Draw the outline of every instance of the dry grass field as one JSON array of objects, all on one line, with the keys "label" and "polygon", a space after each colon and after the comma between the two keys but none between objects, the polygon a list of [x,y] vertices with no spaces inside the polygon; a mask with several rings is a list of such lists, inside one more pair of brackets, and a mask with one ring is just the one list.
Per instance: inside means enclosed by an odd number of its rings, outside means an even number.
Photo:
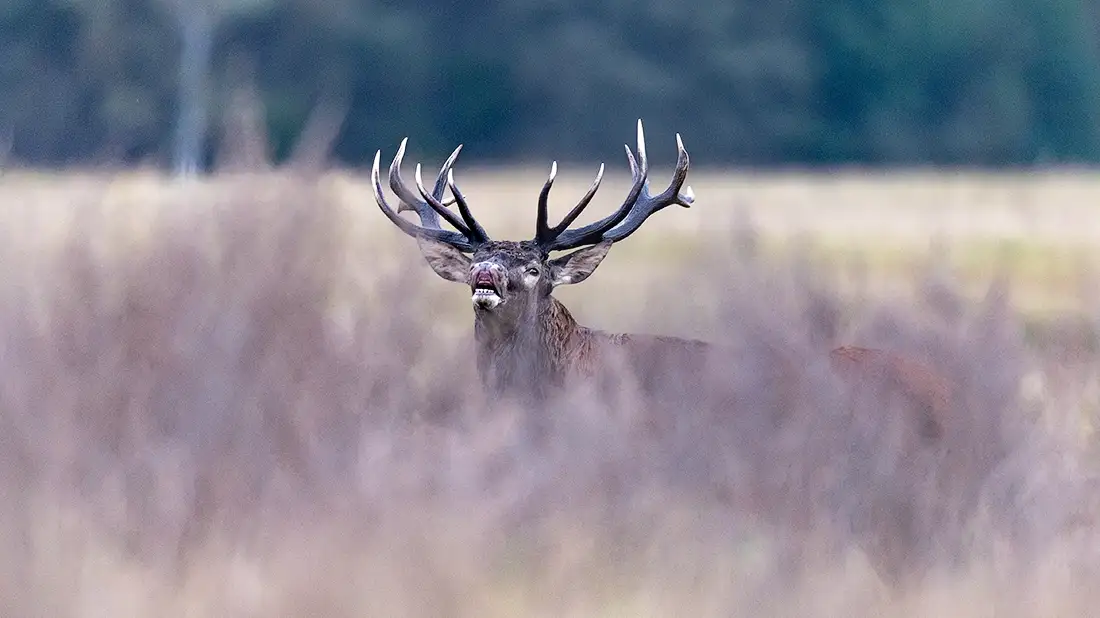
[{"label": "dry grass field", "polygon": [[[654,437],[637,430],[650,410],[646,401],[576,399],[556,409],[548,440],[534,444],[522,432],[524,411],[490,407],[481,395],[470,355],[471,319],[468,294],[430,273],[410,239],[382,218],[363,174],[248,174],[177,183],[150,173],[56,175],[14,171],[0,177],[0,489],[0,614],[7,616],[1089,616],[1100,601],[1100,467],[1094,429],[1100,421],[1100,352],[1096,351],[1100,176],[1070,172],[1018,175],[925,173],[747,174],[703,170],[692,175],[696,206],[662,211],[612,253],[589,281],[557,292],[582,323],[602,328],[700,337],[742,349],[732,365],[715,369],[733,402],[726,410],[679,409],[675,432]],[[889,347],[935,363],[955,379],[962,395],[942,448],[909,448],[891,434],[892,403],[862,400],[855,414],[826,370],[825,351],[839,343]],[[542,170],[471,170],[458,178],[490,235],[515,238],[531,236]],[[879,579],[865,549],[903,532],[913,541],[902,561],[922,575],[894,588]],[[560,214],[591,181],[585,170],[562,170],[552,202]],[[607,178],[587,220],[614,209],[628,182],[622,175]],[[791,409],[774,409],[774,367],[789,360],[785,385],[804,395]]]}]

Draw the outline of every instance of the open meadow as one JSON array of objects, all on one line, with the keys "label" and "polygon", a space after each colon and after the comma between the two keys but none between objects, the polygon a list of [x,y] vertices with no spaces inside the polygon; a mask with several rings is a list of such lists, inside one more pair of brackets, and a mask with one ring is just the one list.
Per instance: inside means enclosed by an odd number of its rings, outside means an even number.
[{"label": "open meadow", "polygon": [[[554,292],[582,323],[596,328],[698,337],[738,348],[737,362],[715,369],[730,392],[728,410],[677,410],[676,430],[656,437],[643,433],[648,402],[627,396],[612,402],[577,396],[556,411],[546,442],[530,443],[521,429],[524,410],[491,408],[484,400],[474,366],[469,291],[435,277],[411,240],[385,219],[373,201],[366,170],[308,175],[274,172],[174,181],[154,173],[0,172],[0,539],[0,614],[7,616],[555,616],[1089,616],[1100,603],[1100,343],[1100,175],[1075,170],[1016,174],[930,172],[747,173],[692,170],[695,206],[665,209],[612,251],[590,280]],[[826,352],[840,343],[886,347],[929,361],[955,379],[959,396],[936,446],[901,443],[892,428],[893,403],[863,400],[852,410],[827,370]],[[494,238],[530,238],[545,169],[456,171],[477,216]],[[550,200],[557,217],[584,193],[595,170],[563,169]],[[611,171],[581,223],[616,209],[630,179]],[[879,577],[867,550],[876,546],[919,575],[893,587]],[[776,408],[777,375],[801,396],[793,407]],[[652,185],[663,188],[669,170],[656,169]]]}]

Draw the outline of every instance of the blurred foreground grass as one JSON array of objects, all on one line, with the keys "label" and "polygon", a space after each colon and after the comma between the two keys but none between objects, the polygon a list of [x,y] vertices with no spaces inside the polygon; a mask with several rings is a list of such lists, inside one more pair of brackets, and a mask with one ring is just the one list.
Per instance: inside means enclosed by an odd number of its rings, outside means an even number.
[{"label": "blurred foreground grass", "polygon": [[[1,415],[0,614],[14,616],[728,616],[732,615],[983,616],[1089,615],[1099,599],[1091,587],[1098,561],[1095,431],[1100,414],[1093,269],[1100,254],[1100,226],[1087,226],[1100,181],[1086,173],[1030,176],[933,174],[741,175],[693,171],[696,206],[661,212],[613,252],[589,282],[555,292],[583,323],[603,328],[755,341],[805,358],[800,378],[813,387],[818,366],[809,349],[819,309],[841,308],[836,334],[844,343],[887,344],[935,359],[965,386],[969,404],[948,453],[906,452],[873,430],[889,409],[873,405],[871,428],[830,426],[829,392],[814,390],[782,432],[754,422],[770,400],[765,353],[729,368],[729,382],[746,377],[747,425],[720,416],[701,433],[642,440],[630,410],[587,403],[564,407],[550,447],[533,450],[518,433],[516,415],[487,416],[467,352],[471,326],[467,294],[431,274],[411,241],[380,215],[363,176],[333,173],[315,179],[260,173],[177,183],[146,172],[115,175],[10,173],[0,177],[0,319],[3,325]],[[787,527],[804,515],[867,534],[881,511],[887,524],[906,518],[935,564],[928,579],[905,592],[884,589],[861,547],[820,531]],[[530,237],[542,171],[474,171],[458,178],[479,217],[494,237]],[[590,182],[581,171],[562,170],[551,205],[561,214]],[[627,179],[610,176],[584,222],[617,207]],[[757,480],[772,501],[754,511],[729,498]],[[1006,308],[987,293],[998,276],[1010,283]],[[938,553],[975,559],[959,568]]]}]

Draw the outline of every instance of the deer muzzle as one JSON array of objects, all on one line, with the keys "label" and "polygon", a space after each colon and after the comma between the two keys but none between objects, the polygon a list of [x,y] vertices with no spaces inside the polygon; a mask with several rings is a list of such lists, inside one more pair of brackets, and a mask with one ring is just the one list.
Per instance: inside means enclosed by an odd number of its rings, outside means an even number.
[{"label": "deer muzzle", "polygon": [[483,262],[473,265],[471,272],[472,302],[477,309],[494,309],[503,303],[503,285],[504,273],[503,268],[495,264]]}]

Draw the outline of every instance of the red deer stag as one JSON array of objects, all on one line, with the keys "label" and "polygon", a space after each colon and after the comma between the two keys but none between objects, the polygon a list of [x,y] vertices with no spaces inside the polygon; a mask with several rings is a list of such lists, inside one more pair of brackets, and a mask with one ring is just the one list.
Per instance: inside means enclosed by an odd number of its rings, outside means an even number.
[{"label": "red deer stag", "polygon": [[[601,366],[601,356],[610,348],[626,348],[631,355],[660,350],[667,354],[704,349],[705,343],[670,337],[606,333],[579,325],[564,305],[550,294],[556,286],[579,283],[588,278],[608,253],[611,246],[636,231],[650,215],[674,203],[687,207],[694,200],[690,187],[682,189],[688,172],[688,156],[677,134],[678,158],[672,183],[662,194],[650,195],[647,181],[648,167],[642,125],[638,123],[638,159],[626,148],[634,180],[627,197],[615,213],[595,223],[568,230],[592,199],[601,182],[604,166],[581,201],[555,227],[548,224],[548,196],[556,175],[556,162],[539,196],[535,238],[523,241],[493,241],[472,215],[464,196],[455,184],[451,168],[462,146],[457,147],[442,167],[431,193],[424,186],[418,164],[415,177],[419,198],[403,181],[400,170],[407,140],[403,140],[389,170],[390,186],[402,202],[396,211],[386,202],[379,175],[380,151],[376,154],[372,171],[375,198],[383,213],[402,230],[417,238],[423,256],[441,278],[471,286],[479,375],[490,392],[542,399],[552,390],[563,385],[571,376],[591,374]],[[458,207],[458,216],[449,210],[442,194],[449,188]],[[420,227],[398,215],[402,210],[413,210],[421,219]],[[577,250],[552,260],[551,251]],[[441,229],[440,216],[459,231]]]},{"label": "red deer stag", "polygon": [[[671,359],[662,366],[676,366],[689,359],[698,360],[711,346],[701,341],[654,335],[610,333],[581,326],[551,292],[558,286],[586,281],[605,257],[613,244],[633,234],[649,216],[673,204],[688,207],[695,201],[691,188],[685,186],[690,158],[677,133],[677,160],[670,185],[656,196],[649,193],[648,164],[641,120],[637,126],[637,156],[625,147],[633,181],[626,198],[614,213],[592,224],[568,229],[595,196],[605,170],[602,164],[589,190],[555,227],[548,224],[548,196],[556,176],[556,161],[539,195],[534,239],[522,241],[492,240],[472,215],[466,198],[454,182],[453,166],[462,147],[457,147],[443,165],[430,192],[424,185],[419,163],[415,172],[416,193],[406,185],[400,170],[408,138],[404,138],[389,168],[389,185],[401,202],[395,211],[385,198],[379,172],[381,150],[376,153],[371,175],[375,198],[384,215],[403,231],[417,239],[420,250],[431,268],[443,279],[471,286],[478,370],[484,386],[494,395],[510,394],[542,399],[572,378],[595,375],[610,352],[624,352],[627,359]],[[859,367],[858,377],[881,376],[914,398],[934,417],[946,407],[944,382],[931,369],[898,356],[844,346],[832,351],[834,367]],[[399,215],[404,210],[413,210],[421,220],[419,226]],[[552,259],[552,251],[575,250]],[[443,229],[442,218],[458,231]],[[454,200],[444,201],[445,190],[449,189]],[[448,209],[457,204],[458,215]]]},{"label": "red deer stag", "polygon": [[[632,235],[649,216],[673,204],[688,207],[695,201],[691,188],[685,186],[690,159],[677,133],[677,160],[669,187],[655,196],[648,189],[648,163],[641,120],[637,126],[637,158],[627,145],[626,151],[633,180],[625,200],[614,213],[593,223],[569,229],[596,194],[604,172],[603,164],[587,192],[557,225],[548,224],[548,197],[556,175],[556,162],[539,195],[534,239],[521,241],[492,240],[471,213],[468,202],[455,183],[452,168],[462,146],[457,147],[443,165],[430,191],[425,187],[418,164],[415,173],[415,193],[403,180],[400,169],[408,139],[403,140],[389,168],[389,185],[401,202],[396,210],[386,201],[379,171],[381,151],[376,152],[371,177],[375,198],[385,217],[417,241],[425,260],[441,278],[471,287],[478,366],[481,381],[490,394],[515,396],[541,402],[573,378],[594,378],[612,355],[620,354],[641,369],[658,360],[657,369],[642,369],[651,375],[674,369],[673,382],[696,373],[712,345],[701,341],[653,335],[610,333],[581,326],[551,293],[558,286],[583,282],[594,272],[613,244]],[[834,349],[828,357],[838,373],[850,382],[876,381],[911,399],[921,411],[912,421],[917,441],[934,439],[942,432],[941,421],[951,398],[949,383],[925,365],[889,352],[847,346]],[[420,226],[400,215],[404,210],[413,210],[420,220]],[[552,259],[552,251],[573,251]],[[455,231],[442,228],[441,219],[450,224]],[[449,189],[453,199],[445,202],[444,193]],[[457,214],[448,208],[457,204]]]}]

